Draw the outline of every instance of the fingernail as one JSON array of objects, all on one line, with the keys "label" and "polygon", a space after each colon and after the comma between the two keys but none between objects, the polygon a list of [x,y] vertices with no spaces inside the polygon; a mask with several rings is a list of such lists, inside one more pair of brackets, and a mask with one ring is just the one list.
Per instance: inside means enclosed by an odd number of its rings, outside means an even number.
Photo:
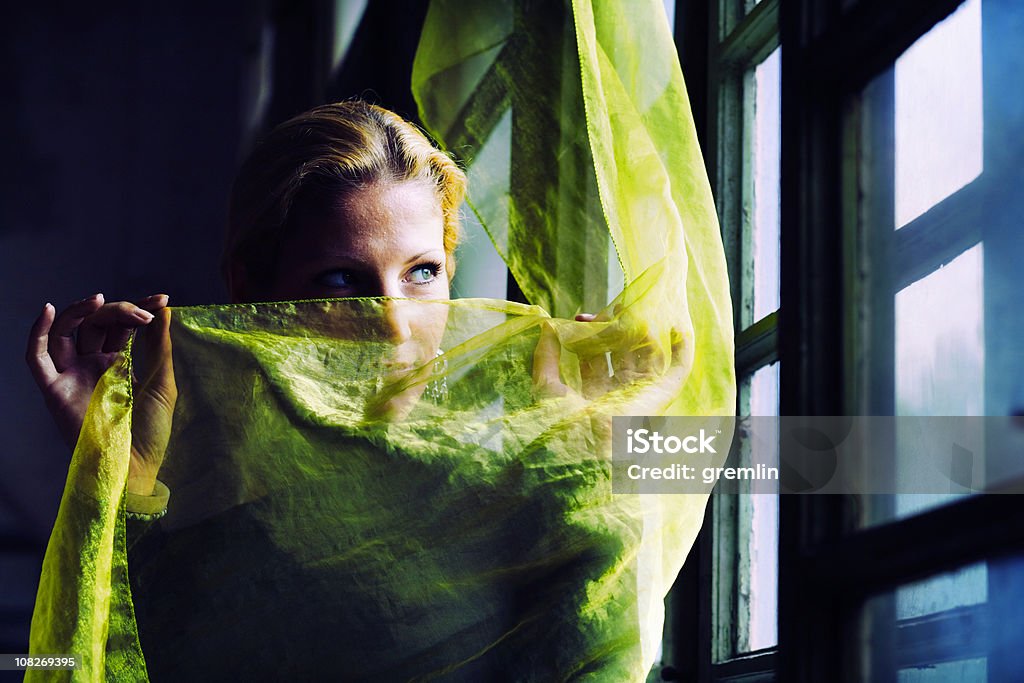
[{"label": "fingernail", "polygon": [[138,309],[134,312],[134,316],[141,321],[147,323],[153,320],[154,316],[150,313],[142,309]]},{"label": "fingernail", "polygon": [[53,305],[49,302],[48,302],[44,304],[44,312],[49,310],[52,306]]}]

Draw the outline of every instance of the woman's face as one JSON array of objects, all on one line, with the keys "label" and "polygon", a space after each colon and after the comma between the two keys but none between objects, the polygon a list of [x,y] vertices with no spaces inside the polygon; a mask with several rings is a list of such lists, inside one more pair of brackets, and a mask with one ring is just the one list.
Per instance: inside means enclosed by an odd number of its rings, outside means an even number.
[{"label": "woman's face", "polygon": [[[354,297],[392,297],[401,299],[446,300],[450,297],[443,238],[444,224],[439,200],[433,187],[425,182],[405,181],[401,182],[380,182],[349,193],[326,218],[301,218],[294,233],[286,239],[279,256],[276,279],[268,293],[275,300]],[[361,337],[389,342],[396,348],[387,364],[398,371],[429,361],[436,354],[444,331],[447,305],[421,305],[414,302],[388,301],[382,316],[353,332]]]},{"label": "woman's face", "polygon": [[278,260],[277,277],[270,293],[278,300],[348,297],[388,297],[418,299],[449,299],[443,240],[443,219],[439,201],[433,188],[424,182],[406,181],[402,182],[380,182],[352,192],[340,200],[333,217],[300,219],[296,232],[286,240]]}]

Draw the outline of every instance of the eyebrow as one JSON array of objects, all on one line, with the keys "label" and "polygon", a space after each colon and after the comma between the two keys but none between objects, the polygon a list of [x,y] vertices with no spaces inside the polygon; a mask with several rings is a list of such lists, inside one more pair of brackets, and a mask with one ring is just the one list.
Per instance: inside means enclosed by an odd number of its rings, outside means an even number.
[{"label": "eyebrow", "polygon": [[[329,254],[327,260],[331,262],[341,262],[349,267],[358,268],[365,268],[371,265],[370,263],[361,259],[346,255],[338,254]],[[403,265],[407,265],[428,256],[432,257],[436,254],[443,254],[443,249],[431,248],[410,257],[405,261]]]},{"label": "eyebrow", "polygon": [[406,264],[419,260],[429,255],[432,255],[438,252],[444,250],[440,250],[433,248],[422,252],[410,258],[406,262]]}]

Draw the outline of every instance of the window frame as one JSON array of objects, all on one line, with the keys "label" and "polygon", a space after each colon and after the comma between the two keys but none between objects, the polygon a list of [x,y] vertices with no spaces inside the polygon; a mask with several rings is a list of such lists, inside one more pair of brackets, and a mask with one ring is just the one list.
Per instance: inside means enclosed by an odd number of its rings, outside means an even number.
[{"label": "window frame", "polygon": [[[849,104],[874,77],[886,71],[907,48],[961,5],[961,0],[910,0],[896,5],[885,0],[763,0],[751,9],[749,0],[717,0],[711,3],[681,0],[677,6],[676,36],[709,174],[716,191],[736,311],[738,378],[776,360],[780,361],[780,415],[873,414],[892,391],[892,359],[869,355],[863,341],[878,332],[859,327],[873,314],[886,321],[892,319],[893,293],[945,264],[982,239],[974,217],[986,188],[970,183],[894,233],[892,251],[894,281],[864,287],[851,275],[859,260],[891,258],[865,236],[858,211],[858,155],[863,151],[858,111]],[[715,527],[736,526],[736,503],[712,495],[701,536],[669,600],[665,680],[772,681],[866,680],[870,672],[860,645],[862,609],[871,596],[936,574],[1024,549],[1024,515],[1014,495],[972,497],[880,526],[860,529],[857,500],[836,496],[781,496],[779,515],[779,647],[714,663],[715,638],[731,637],[712,619],[716,605],[722,609],[723,584],[735,583],[735,530],[720,558],[714,551]],[[781,68],[782,132],[781,205],[781,306],[773,321],[745,322],[741,282],[744,214],[749,205],[733,157],[743,146],[742,86],[735,75],[764,57],[766,25],[771,14],[778,25],[777,44],[784,45]],[[928,621],[911,619],[898,624],[911,646],[900,661],[925,662],[932,633]],[[983,605],[939,615],[981,625]],[[977,654],[981,646],[973,635],[951,645],[963,655]],[[1019,592],[1021,580],[990,564],[990,581],[1010,582]],[[990,672],[1007,670],[1008,653],[989,650]]]},{"label": "window frame", "polygon": [[[749,414],[750,379],[756,371],[779,360],[778,331],[779,310],[759,320],[753,320],[754,230],[755,209],[753,139],[756,117],[754,69],[779,47],[779,0],[763,0],[755,5],[749,0],[724,0],[711,6],[709,34],[718,38],[709,48],[709,89],[708,98],[711,144],[708,157],[715,163],[710,172],[717,199],[733,294],[739,414]],[[711,613],[702,615],[703,629],[710,629],[709,652],[702,655],[699,680],[771,681],[775,664],[776,647],[754,652],[738,652],[741,626],[739,618],[745,581],[750,572],[739,549],[746,546],[750,530],[744,527],[744,502],[739,495],[713,495],[709,502],[710,524],[702,542],[705,560],[710,566],[700,590],[711,593]]]},{"label": "window frame", "polygon": [[[877,75],[885,72],[908,47],[961,5],[960,0],[910,1],[897,6],[875,0],[861,0],[842,12],[838,4],[799,0],[787,4],[780,16],[782,36],[789,53],[783,63],[783,225],[783,306],[800,312],[800,319],[783,317],[779,330],[782,359],[781,401],[783,414],[871,414],[892,406],[892,386],[871,384],[880,377],[892,377],[891,358],[870,357],[858,319],[890,324],[893,294],[908,283],[931,272],[980,240],[980,233],[954,230],[978,189],[964,188],[894,234],[891,245],[897,279],[860,290],[852,273],[858,258],[885,258],[875,240],[866,236],[857,205],[861,149],[858,93]],[[1019,506],[1011,496],[976,496],[878,527],[858,529],[858,502],[848,497],[784,496],[780,505],[780,626],[779,679],[789,681],[844,680],[864,680],[873,673],[858,640],[862,608],[870,597],[906,584],[1021,548]],[[931,634],[925,623],[910,619],[899,624],[912,646],[902,657],[926,651]],[[977,621],[981,610],[974,606],[936,615],[939,619],[967,617]],[[955,644],[964,656],[975,655],[979,645],[967,639]],[[990,673],[1001,668],[989,652]],[[994,530],[984,519],[1001,521]],[[822,230],[827,225],[841,226],[841,230]]]},{"label": "window frame", "polygon": [[[676,36],[700,140],[717,202],[732,291],[740,413],[749,403],[749,380],[756,371],[779,360],[778,334],[779,310],[753,321],[753,233],[754,207],[752,149],[754,87],[753,70],[779,46],[778,20],[780,0],[723,0],[714,4],[681,0],[676,7]],[[741,502],[738,496],[713,495],[708,504],[704,526],[685,569],[669,598],[665,659],[670,667],[661,674],[669,680],[772,681],[776,658],[775,648],[749,653],[736,653],[737,625],[732,617],[736,612],[743,572],[738,549],[748,541],[739,521]]]}]

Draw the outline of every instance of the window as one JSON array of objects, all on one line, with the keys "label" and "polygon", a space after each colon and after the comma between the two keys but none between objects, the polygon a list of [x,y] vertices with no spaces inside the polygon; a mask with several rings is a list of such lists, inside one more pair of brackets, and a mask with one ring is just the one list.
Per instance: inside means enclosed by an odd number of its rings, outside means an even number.
[{"label": "window", "polygon": [[[719,43],[712,51],[710,100],[717,109],[712,119],[717,139],[715,185],[734,290],[739,415],[779,415],[779,372],[777,338],[780,286],[779,236],[780,222],[780,82],[781,50],[778,44],[777,21],[778,2],[767,1],[721,10],[717,16]],[[711,608],[711,677],[719,678],[741,661],[745,671],[756,665],[766,666],[777,640],[778,499],[774,494],[715,495],[710,502]],[[750,444],[741,444],[741,460],[749,457]]]},{"label": "window", "polygon": [[[700,16],[689,3],[676,30],[680,47],[706,30],[707,115],[694,118],[706,121],[705,157],[717,201],[733,292],[739,415],[779,415],[778,325],[780,305],[780,223],[781,75],[782,51],[779,44],[777,0],[716,3],[708,16]],[[713,494],[699,546],[690,558],[700,566],[697,592],[704,607],[695,626],[702,644],[698,652],[674,650],[668,675],[681,679],[718,680],[772,670],[777,639],[778,496],[768,494]],[[670,602],[673,622],[694,605],[681,588]],[[684,52],[682,61],[692,97],[695,84],[704,80],[695,74],[695,60]],[[742,444],[739,458],[749,458],[751,444]]]},{"label": "window", "polygon": [[[968,0],[947,8],[947,12],[858,90],[845,93],[844,122],[857,163],[847,169],[843,181],[860,187],[859,197],[848,192],[843,212],[857,248],[847,258],[855,290],[863,293],[863,317],[851,326],[852,354],[863,391],[856,402],[870,414],[921,415],[1005,415],[1015,409],[997,390],[1000,376],[1019,374],[1021,363],[1007,357],[1003,342],[991,336],[991,326],[1019,326],[1019,315],[995,322],[990,315],[1014,297],[1004,286],[1021,275],[1003,271],[1006,263],[991,254],[992,242],[1007,246],[1006,212],[1014,213],[1014,202],[988,203],[1011,178],[986,158],[1021,122],[1003,114],[1014,98],[999,89],[997,75],[1018,51],[1001,33],[996,23],[1020,21],[1021,12],[1002,0]],[[881,590],[858,586],[868,596],[856,619],[879,646],[865,651],[860,672],[861,679],[937,680],[1005,680],[1008,672],[1022,673],[1021,661],[998,647],[996,634],[986,632],[992,616],[1006,610],[988,601],[996,584],[1011,589],[1020,581],[1020,566],[988,559],[1013,547],[1001,540],[969,556],[943,561],[931,557],[914,577],[886,572]],[[947,505],[947,513],[967,515],[975,502],[955,494],[901,494],[869,497],[860,503],[855,527],[887,526],[860,538],[900,537],[915,526],[903,521],[916,517],[918,535],[905,552],[922,558],[931,556],[943,530],[936,509]],[[910,475],[902,461],[911,444],[897,433],[897,477]],[[987,504],[1007,506],[1010,501],[995,497]]]},{"label": "window", "polygon": [[[717,0],[704,15],[695,2],[678,4],[677,37],[719,209],[734,291],[740,414],[839,415],[1024,415],[1024,363],[1018,341],[1024,336],[1022,204],[1019,179],[1024,150],[1024,96],[1014,84],[1024,64],[1019,44],[1024,8],[1011,0],[913,0],[901,4],[872,0]],[[1024,596],[1024,514],[1013,495],[898,494],[865,496],[782,496],[776,509],[752,496],[714,496],[700,543],[673,594],[665,676],[672,680],[901,681],[1019,680],[1024,673],[1024,629],[1012,603]],[[897,458],[896,477],[914,475]],[[777,633],[764,621],[777,610]]]}]

